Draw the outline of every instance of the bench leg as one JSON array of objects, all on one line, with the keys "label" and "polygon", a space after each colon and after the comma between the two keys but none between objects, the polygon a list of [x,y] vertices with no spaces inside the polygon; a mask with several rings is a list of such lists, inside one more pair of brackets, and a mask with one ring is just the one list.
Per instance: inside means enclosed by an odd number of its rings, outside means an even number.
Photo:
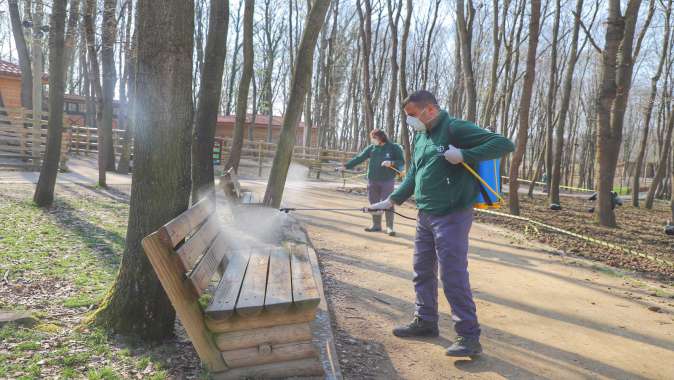
[{"label": "bench leg", "polygon": [[187,333],[200,358],[210,371],[221,371],[228,368],[215,344],[213,336],[206,327],[203,313],[193,293],[185,284],[181,275],[182,269],[177,255],[166,247],[159,236],[158,231],[142,239],[142,243],[144,250],[154,269],[166,293],[175,309],[176,313]]}]

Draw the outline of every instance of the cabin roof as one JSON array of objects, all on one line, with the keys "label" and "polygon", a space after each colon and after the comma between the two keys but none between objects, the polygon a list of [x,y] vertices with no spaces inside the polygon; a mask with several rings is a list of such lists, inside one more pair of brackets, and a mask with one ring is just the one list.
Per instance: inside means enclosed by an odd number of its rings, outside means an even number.
[{"label": "cabin roof", "polygon": [[[11,62],[3,60],[0,60],[0,76],[4,76],[15,77],[20,78],[22,72],[20,66]],[[48,81],[48,73],[43,73],[42,77],[43,81]]]}]

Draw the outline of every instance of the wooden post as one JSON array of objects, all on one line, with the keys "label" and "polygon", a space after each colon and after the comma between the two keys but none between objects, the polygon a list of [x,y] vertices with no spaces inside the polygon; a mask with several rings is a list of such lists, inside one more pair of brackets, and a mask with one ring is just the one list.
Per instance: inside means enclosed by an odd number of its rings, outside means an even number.
[{"label": "wooden post", "polygon": [[72,145],[71,140],[72,142],[73,135],[72,128],[66,127],[63,129],[62,136],[61,147],[59,165],[60,170],[63,172],[67,171],[67,157],[68,147]]},{"label": "wooden post", "polygon": [[263,167],[262,158],[262,143],[260,140],[258,143],[258,176],[262,176],[262,165]]},{"label": "wooden post", "polygon": [[91,145],[91,140],[92,142],[91,135],[91,129],[87,127],[85,127],[85,129],[87,136],[87,148],[85,153],[88,155],[92,150]]}]

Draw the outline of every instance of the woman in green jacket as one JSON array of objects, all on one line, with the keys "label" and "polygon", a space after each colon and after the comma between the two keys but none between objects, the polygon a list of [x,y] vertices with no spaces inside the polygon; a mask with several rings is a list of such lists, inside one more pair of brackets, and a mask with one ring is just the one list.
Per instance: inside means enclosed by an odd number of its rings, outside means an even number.
[{"label": "woman in green jacket", "polygon": [[[387,136],[383,130],[375,129],[370,133],[371,145],[367,146],[364,150],[344,165],[343,169],[351,169],[364,161],[369,159],[367,176],[368,182],[368,198],[370,205],[387,199],[394,189],[395,176],[403,169],[404,163],[404,158],[402,150],[400,146],[389,141]],[[386,231],[389,236],[395,236],[393,225],[394,214],[392,209],[385,211],[386,223]],[[373,223],[371,227],[364,229],[368,232],[377,232],[382,231],[381,224],[381,215],[372,214]]]}]

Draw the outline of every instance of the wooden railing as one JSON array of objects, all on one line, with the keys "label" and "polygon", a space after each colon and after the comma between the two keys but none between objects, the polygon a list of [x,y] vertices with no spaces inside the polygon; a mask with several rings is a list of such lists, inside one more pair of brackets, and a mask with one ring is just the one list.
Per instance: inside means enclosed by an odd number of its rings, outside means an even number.
[{"label": "wooden railing", "polygon": [[[40,116],[40,120],[34,120],[32,110],[20,108],[0,108],[0,166],[9,166],[32,170],[38,170],[44,157],[47,143],[48,126],[47,122],[48,112],[43,112]],[[60,168],[65,171],[70,137],[70,129],[64,125],[61,147]]]},{"label": "wooden railing", "polygon": [[[302,161],[309,163],[313,161],[328,162],[336,162],[343,163],[353,157],[358,152],[352,152],[311,147],[298,146],[296,145],[293,150],[293,160]],[[277,144],[259,140],[257,141],[244,140],[241,153],[243,157],[259,159],[260,157],[265,158],[273,158],[276,152]],[[232,146],[233,138],[225,137],[227,138],[216,138],[216,142],[214,150],[214,158],[219,153],[219,158],[223,158],[228,156]]]},{"label": "wooden railing", "polygon": [[[96,128],[79,126],[71,126],[72,133],[69,140],[69,151],[77,155],[82,154],[98,153],[98,129]],[[113,133],[114,149],[117,154],[121,154],[125,130],[113,129]],[[130,150],[133,150],[133,144],[130,144]]]}]

